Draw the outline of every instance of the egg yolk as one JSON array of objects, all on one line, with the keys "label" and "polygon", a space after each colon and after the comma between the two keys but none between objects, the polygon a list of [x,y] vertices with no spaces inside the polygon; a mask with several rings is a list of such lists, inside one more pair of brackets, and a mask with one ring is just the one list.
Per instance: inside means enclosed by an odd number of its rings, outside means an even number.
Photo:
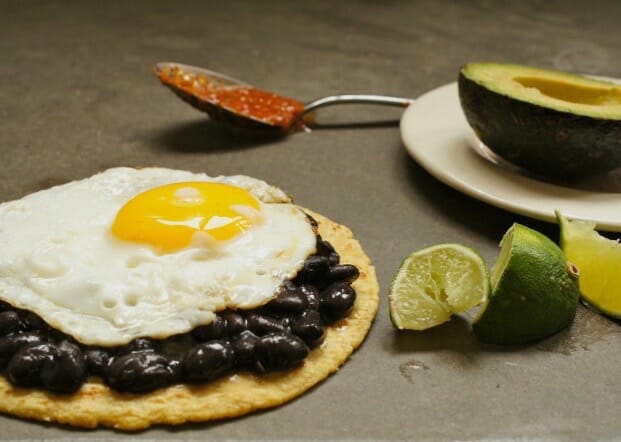
[{"label": "egg yolk", "polygon": [[119,238],[127,241],[150,244],[166,251],[174,251],[193,245],[212,245],[232,239],[249,229],[260,217],[260,207],[256,198],[242,188],[222,183],[204,182],[179,182],[149,189],[137,195],[126,203],[118,212],[111,229],[113,234]]}]

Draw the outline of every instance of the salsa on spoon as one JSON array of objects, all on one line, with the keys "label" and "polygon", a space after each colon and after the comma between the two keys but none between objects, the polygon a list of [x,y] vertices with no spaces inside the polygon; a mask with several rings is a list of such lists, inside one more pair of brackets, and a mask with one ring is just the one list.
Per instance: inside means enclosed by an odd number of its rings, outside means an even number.
[{"label": "salsa on spoon", "polygon": [[193,66],[168,62],[155,64],[154,71],[160,81],[186,102],[199,110],[207,113],[212,119],[245,129],[265,130],[283,133],[300,130],[313,125],[312,119],[308,117],[311,112],[320,107],[337,104],[375,104],[406,107],[414,100],[405,98],[376,95],[348,94],[324,97],[305,104],[297,100],[259,89],[237,79],[209,70]]}]

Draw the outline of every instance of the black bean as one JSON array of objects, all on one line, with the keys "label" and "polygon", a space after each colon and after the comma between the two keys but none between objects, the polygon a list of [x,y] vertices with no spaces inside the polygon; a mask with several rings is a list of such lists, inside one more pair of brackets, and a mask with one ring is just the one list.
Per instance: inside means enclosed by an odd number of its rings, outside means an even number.
[{"label": "black bean", "polygon": [[223,336],[232,336],[237,334],[241,332],[246,329],[246,321],[245,317],[238,313],[230,310],[223,312],[219,314],[225,322],[225,326],[223,332]]},{"label": "black bean", "polygon": [[307,303],[307,307],[312,310],[319,310],[320,306],[320,296],[319,292],[317,288],[311,285],[301,285],[299,288],[300,292],[303,293],[306,298]]},{"label": "black bean", "polygon": [[319,255],[324,256],[328,256],[333,253],[335,252],[335,250],[333,246],[328,241],[324,240],[319,236],[317,238],[316,248],[317,250],[316,254]]},{"label": "black bean", "polygon": [[50,328],[39,316],[32,312],[24,310],[20,312],[20,316],[26,325],[27,329],[38,330],[46,330]]},{"label": "black bean", "polygon": [[86,379],[86,366],[83,353],[77,345],[65,340],[58,344],[56,353],[51,361],[44,363],[40,373],[41,380],[43,387],[51,391],[59,393],[71,393],[77,391]]},{"label": "black bean", "polygon": [[330,284],[325,290],[321,292],[321,308],[320,310],[323,318],[329,323],[334,322],[348,315],[352,309],[356,298],[356,294],[354,290],[349,284],[341,282]]},{"label": "black bean", "polygon": [[126,345],[126,346],[119,349],[119,354],[123,354],[136,352],[151,351],[155,351],[156,347],[156,343],[153,339],[141,337],[140,338],[136,338]]},{"label": "black bean", "polygon": [[232,343],[235,354],[236,365],[243,367],[253,366],[255,362],[254,351],[257,342],[259,338],[249,330],[245,330],[232,340]]},{"label": "black bean", "polygon": [[159,341],[158,345],[157,352],[171,359],[182,359],[188,349],[195,345],[196,341],[193,337],[191,333],[187,333],[170,337],[166,339]]},{"label": "black bean", "polygon": [[271,316],[252,311],[248,313],[246,318],[247,328],[255,334],[261,336],[267,333],[279,331],[282,332],[287,332],[288,328],[284,320],[280,320]]},{"label": "black bean", "polygon": [[268,372],[276,370],[284,370],[298,365],[309,354],[309,349],[302,339],[289,333],[270,333],[260,337],[256,344],[255,351],[255,355],[257,362],[256,367],[259,372]]},{"label": "black bean", "polygon": [[138,351],[115,357],[106,369],[105,381],[113,388],[119,391],[123,391],[136,393],[140,393],[154,390],[171,384],[175,378],[173,370],[169,365],[169,361],[166,357],[149,350],[144,351]]},{"label": "black bean", "polygon": [[280,315],[287,314],[293,314],[302,312],[307,308],[308,304],[305,294],[297,287],[293,289],[283,287],[279,292],[276,298],[266,304],[264,308],[269,311]]},{"label": "black bean", "polygon": [[192,336],[197,340],[202,342],[210,340],[219,338],[223,335],[226,328],[226,320],[221,317],[220,315],[216,315],[215,319],[210,323],[206,325],[200,326],[196,328],[192,331]]},{"label": "black bean", "polygon": [[309,283],[316,284],[325,281],[330,268],[329,260],[326,256],[312,255],[307,258],[304,263],[302,268],[296,277],[296,281],[303,283]]},{"label": "black bean", "polygon": [[315,348],[323,342],[326,334],[326,330],[319,312],[314,310],[307,310],[299,317],[291,321],[291,332],[300,338],[311,348]]},{"label": "black bean", "polygon": [[12,312],[14,309],[14,307],[10,304],[4,301],[0,301],[0,312],[11,310]]},{"label": "black bean", "polygon": [[7,369],[7,377],[12,384],[19,387],[38,387],[42,386],[41,378],[40,374],[45,365],[52,366],[54,359],[58,354],[58,348],[55,344],[47,343],[40,343],[38,344],[25,347],[18,351],[10,360]]},{"label": "black bean", "polygon": [[39,344],[47,340],[39,331],[32,331],[30,332],[19,332],[0,337],[0,367],[6,366],[6,364],[13,355],[21,349],[29,346]]},{"label": "black bean", "polygon": [[353,265],[349,264],[339,264],[331,267],[328,274],[328,279],[332,282],[342,282],[351,283],[355,281],[359,276],[359,271],[357,267]]},{"label": "black bean", "polygon": [[234,350],[232,346],[228,341],[220,340],[214,340],[199,344],[189,351],[184,360],[184,368],[187,379],[191,381],[207,381],[215,379],[223,375],[233,368],[235,360]]},{"label": "black bean", "polygon": [[13,332],[25,330],[27,327],[26,323],[22,320],[17,312],[9,310],[0,312],[0,336],[3,336]]},{"label": "black bean", "polygon": [[316,254],[319,255],[328,257],[329,264],[332,266],[339,264],[340,260],[340,256],[335,250],[334,248],[329,242],[322,239],[318,235],[317,244],[317,250]]},{"label": "black bean", "polygon": [[168,357],[168,365],[171,371],[172,375],[172,382],[181,382],[183,379],[183,362],[180,358],[176,357]]},{"label": "black bean", "polygon": [[334,252],[330,254],[328,259],[331,267],[339,264],[340,260],[340,255],[336,252]]},{"label": "black bean", "polygon": [[85,359],[87,367],[88,372],[93,375],[103,377],[105,369],[110,361],[110,355],[108,351],[104,349],[92,347],[85,350]]}]

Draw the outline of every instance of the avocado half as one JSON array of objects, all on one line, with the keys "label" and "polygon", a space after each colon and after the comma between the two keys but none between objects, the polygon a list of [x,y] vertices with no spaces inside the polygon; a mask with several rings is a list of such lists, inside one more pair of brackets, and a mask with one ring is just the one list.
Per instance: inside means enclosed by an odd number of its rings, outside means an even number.
[{"label": "avocado half", "polygon": [[486,63],[470,63],[461,68],[458,83],[460,102],[467,120],[481,141],[501,157],[524,169],[547,178],[567,180],[574,180],[610,171],[621,166],[621,85],[558,71],[512,64]]}]

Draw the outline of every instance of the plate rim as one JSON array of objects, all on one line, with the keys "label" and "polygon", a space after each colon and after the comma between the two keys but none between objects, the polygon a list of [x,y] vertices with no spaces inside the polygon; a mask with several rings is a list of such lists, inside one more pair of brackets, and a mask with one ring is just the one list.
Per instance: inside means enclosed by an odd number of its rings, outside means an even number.
[{"label": "plate rim", "polygon": [[[421,111],[429,111],[429,102],[436,104],[444,94],[450,94],[449,101],[442,104],[447,107],[449,118],[457,106],[460,119],[456,119],[454,115],[443,128],[447,131],[458,131],[467,149],[481,161],[487,163],[487,167],[480,167],[479,172],[490,176],[508,174],[515,180],[526,186],[548,194],[555,194],[565,202],[576,206],[579,210],[562,210],[563,215],[569,218],[595,222],[597,229],[613,232],[621,232],[621,220],[593,214],[586,216],[580,212],[593,207],[585,203],[585,199],[594,198],[612,199],[621,205],[621,193],[591,191],[562,186],[552,183],[544,182],[497,165],[486,159],[482,158],[468,142],[468,136],[475,137],[464,116],[459,102],[457,81],[454,81],[437,87],[424,93],[411,103],[402,116],[400,122],[400,133],[402,141],[410,156],[430,174],[453,189],[486,203],[513,213],[548,222],[557,223],[555,212],[558,208],[543,209],[523,201],[508,200],[504,193],[482,188],[470,182],[462,176],[447,173],[442,164],[437,162],[437,158],[430,159],[430,155],[423,155],[423,147],[418,145],[422,133],[413,133],[418,129],[416,119]],[[619,83],[621,79],[597,76],[600,78]],[[441,135],[439,141],[433,141],[437,144],[450,142],[441,138],[446,135]],[[573,195],[573,198],[564,198],[564,195]],[[508,191],[516,191],[520,189],[516,187]]]}]

